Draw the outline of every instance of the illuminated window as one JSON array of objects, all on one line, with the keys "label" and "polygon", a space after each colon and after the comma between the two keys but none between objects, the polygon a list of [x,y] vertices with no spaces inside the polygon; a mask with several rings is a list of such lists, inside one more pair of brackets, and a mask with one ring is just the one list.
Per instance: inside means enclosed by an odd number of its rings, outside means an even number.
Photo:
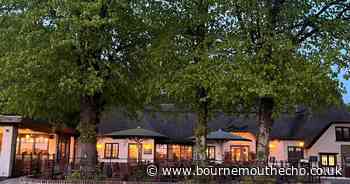
[{"label": "illuminated window", "polygon": [[231,160],[234,161],[249,161],[249,146],[242,146],[236,145],[238,146],[231,146]]},{"label": "illuminated window", "polygon": [[175,161],[178,160],[191,160],[192,158],[192,146],[184,145],[168,145],[168,159],[171,160]]},{"label": "illuminated window", "polygon": [[138,158],[139,152],[138,145],[134,143],[129,143],[128,148],[128,158],[131,160],[137,160],[142,158]]},{"label": "illuminated window", "polygon": [[181,151],[180,146],[181,145],[169,145],[168,148],[168,159],[171,160],[180,160]]},{"label": "illuminated window", "polygon": [[156,160],[166,160],[167,158],[167,145],[165,144],[157,144],[156,147]]},{"label": "illuminated window", "polygon": [[207,158],[210,160],[215,160],[216,159],[215,154],[216,156],[215,151],[215,146],[208,146],[207,149]]},{"label": "illuminated window", "polygon": [[113,159],[118,158],[119,148],[119,144],[117,143],[106,143],[105,146],[104,158],[111,159]]},{"label": "illuminated window", "polygon": [[46,137],[41,136],[34,138],[34,143],[35,141],[34,148],[34,152],[37,154],[48,154],[48,138]]},{"label": "illuminated window", "polygon": [[153,145],[151,144],[143,144],[143,148],[144,154],[152,154],[152,153],[153,147],[152,149]]},{"label": "illuminated window", "polygon": [[17,139],[17,154],[48,154],[49,152],[49,139],[48,135],[36,135],[24,134],[20,134]]},{"label": "illuminated window", "polygon": [[321,165],[324,166],[336,166],[336,154],[334,153],[321,153],[320,155]]},{"label": "illuminated window", "polygon": [[192,158],[192,147],[190,146],[183,145],[182,147],[181,145],[180,159],[183,160],[191,160]]}]

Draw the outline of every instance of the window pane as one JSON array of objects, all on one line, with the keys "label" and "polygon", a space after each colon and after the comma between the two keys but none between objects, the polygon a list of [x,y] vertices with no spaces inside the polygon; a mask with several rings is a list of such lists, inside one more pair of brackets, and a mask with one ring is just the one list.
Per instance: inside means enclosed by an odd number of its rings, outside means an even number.
[{"label": "window pane", "polygon": [[234,161],[240,161],[242,160],[241,153],[241,148],[239,147],[231,147],[231,159]]},{"label": "window pane", "polygon": [[118,158],[119,146],[119,144],[113,144],[112,154],[111,157],[114,158]]},{"label": "window pane", "polygon": [[36,138],[35,139],[35,143],[34,147],[36,155],[37,154],[46,154],[50,153],[48,151],[48,137],[45,137],[41,136]]},{"label": "window pane", "polygon": [[167,159],[167,145],[165,144],[157,144],[156,147],[156,159],[159,160],[163,160]]},{"label": "window pane", "polygon": [[32,136],[28,135],[21,135],[20,142],[21,140],[20,152],[18,153],[23,154],[34,154],[34,149],[33,151],[34,143],[34,138],[33,140]]},{"label": "window pane", "polygon": [[328,159],[327,155],[321,155],[321,164],[325,166],[329,165],[328,164]]},{"label": "window pane", "polygon": [[215,146],[208,146],[207,151],[207,155],[208,159],[213,160],[215,160]]},{"label": "window pane", "polygon": [[181,160],[191,160],[192,158],[192,147],[190,146],[181,146],[181,155],[180,153],[181,157]]},{"label": "window pane", "polygon": [[331,166],[335,166],[335,155],[328,155],[328,165]]},{"label": "window pane", "polygon": [[110,158],[111,154],[111,144],[105,144],[105,158]]},{"label": "window pane", "polygon": [[168,152],[168,156],[169,160],[179,160],[180,158],[180,145],[170,145],[169,148]]},{"label": "window pane", "polygon": [[152,154],[153,149],[153,145],[151,144],[143,144],[144,155],[145,154]]},{"label": "window pane", "polygon": [[248,161],[249,159],[248,147],[242,147],[242,160],[244,161]]},{"label": "window pane", "polygon": [[342,128],[336,128],[336,138],[337,140],[341,140],[342,138]]},{"label": "window pane", "polygon": [[349,128],[343,128],[344,138],[345,139],[349,139],[350,137],[349,132]]}]

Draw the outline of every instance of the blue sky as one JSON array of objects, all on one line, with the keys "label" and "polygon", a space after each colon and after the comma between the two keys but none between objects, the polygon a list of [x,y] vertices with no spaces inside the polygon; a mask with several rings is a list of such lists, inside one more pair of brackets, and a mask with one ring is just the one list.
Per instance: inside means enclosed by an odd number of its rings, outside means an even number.
[{"label": "blue sky", "polygon": [[345,103],[350,103],[350,81],[348,80],[346,80],[342,77],[342,73],[339,77],[340,81],[342,81],[346,89],[346,92],[343,97]]}]

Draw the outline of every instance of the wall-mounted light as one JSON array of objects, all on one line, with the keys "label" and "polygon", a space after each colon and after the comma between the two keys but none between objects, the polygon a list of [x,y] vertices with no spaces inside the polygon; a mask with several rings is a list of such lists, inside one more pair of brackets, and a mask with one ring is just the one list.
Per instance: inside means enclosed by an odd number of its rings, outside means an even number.
[{"label": "wall-mounted light", "polygon": [[101,144],[96,144],[96,148],[98,149],[102,149],[103,145]]},{"label": "wall-mounted light", "polygon": [[277,146],[273,143],[269,143],[269,148],[271,149],[276,147]]},{"label": "wall-mounted light", "polygon": [[305,142],[301,141],[298,143],[299,147],[304,147],[304,143]]}]

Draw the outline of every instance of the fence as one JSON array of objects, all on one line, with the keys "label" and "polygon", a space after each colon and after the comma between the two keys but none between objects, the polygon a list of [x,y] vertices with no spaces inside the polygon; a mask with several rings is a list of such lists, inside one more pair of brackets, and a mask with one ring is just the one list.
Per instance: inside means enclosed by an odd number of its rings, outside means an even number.
[{"label": "fence", "polygon": [[[140,182],[128,182],[124,181],[108,180],[101,181],[91,180],[57,180],[39,179],[26,178],[22,178],[15,181],[18,184],[140,184]],[[141,182],[144,184],[169,184],[174,182]]]},{"label": "fence", "polygon": [[[78,162],[69,162],[66,160],[56,160],[55,155],[17,155],[16,159],[14,172],[16,176],[30,175],[35,176],[41,179],[56,179],[55,181],[47,180],[35,180],[35,183],[44,183],[49,184],[53,182],[56,183],[67,184],[70,182],[77,183],[73,181],[78,179],[80,183],[85,184],[96,183],[96,178],[102,181],[98,182],[107,183],[117,183],[120,181],[139,181],[162,182],[171,182],[184,180],[184,176],[162,176],[148,177],[146,173],[146,168],[150,162],[144,161],[126,160],[122,163],[114,162],[113,159],[103,162],[98,162],[98,164],[91,167],[95,168],[93,172],[84,169],[85,167],[83,159],[74,159]],[[294,166],[295,167],[303,167],[309,169],[320,164],[318,162],[314,163],[312,162],[308,163],[284,161],[269,161],[269,163],[253,161],[246,161],[242,162],[228,161],[211,160],[206,164],[212,167],[251,167],[272,166],[277,168]],[[179,160],[175,161],[171,160],[160,160],[153,163],[162,168],[166,167],[170,168],[187,168],[196,166],[196,162],[189,160]],[[312,182],[316,183],[320,182],[320,176],[310,176],[296,177],[289,176],[287,177],[279,177],[275,176],[273,180],[280,180],[285,182],[298,181]],[[218,181],[222,180],[237,181],[243,178],[239,176],[212,176],[205,179]],[[58,179],[70,179],[68,180],[60,180]],[[188,177],[186,179],[190,179],[193,177]],[[30,184],[30,180],[26,182]]]}]

